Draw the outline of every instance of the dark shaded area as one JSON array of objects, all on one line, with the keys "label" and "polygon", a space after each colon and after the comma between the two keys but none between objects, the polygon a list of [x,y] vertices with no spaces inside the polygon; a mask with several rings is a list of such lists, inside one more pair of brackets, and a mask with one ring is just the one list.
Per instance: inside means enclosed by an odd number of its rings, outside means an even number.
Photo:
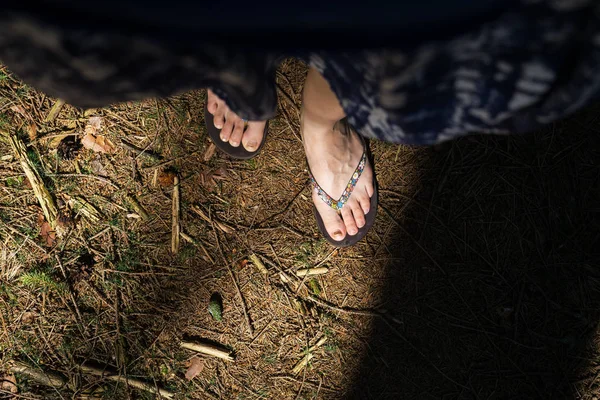
[{"label": "dark shaded area", "polygon": [[372,399],[511,399],[537,398],[550,399],[594,398],[600,379],[596,379],[598,350],[596,344],[600,310],[600,230],[599,211],[600,159],[598,107],[594,106],[566,121],[552,125],[539,132],[523,136],[499,137],[475,136],[424,151],[429,157],[420,157],[422,179],[415,196],[393,198],[393,194],[387,193],[380,211],[397,222],[392,243],[388,243],[389,272],[383,306],[398,321],[389,325],[382,320],[376,320],[366,355],[349,398]]}]

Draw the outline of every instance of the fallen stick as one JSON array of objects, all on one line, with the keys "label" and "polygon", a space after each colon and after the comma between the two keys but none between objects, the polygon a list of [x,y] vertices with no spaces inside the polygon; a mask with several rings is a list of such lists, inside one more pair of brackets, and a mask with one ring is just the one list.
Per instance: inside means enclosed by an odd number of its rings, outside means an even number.
[{"label": "fallen stick", "polygon": [[214,223],[212,226],[218,249],[222,258],[223,262],[227,269],[233,282],[237,292],[239,298],[241,303],[242,309],[248,328],[250,335],[254,337],[254,329],[249,315],[247,310],[247,306],[245,300],[243,296],[236,278],[231,267],[226,258],[222,248],[220,244],[219,238]]},{"label": "fallen stick", "polygon": [[158,387],[153,384],[134,378],[130,378],[123,375],[118,374],[114,371],[107,369],[103,369],[93,366],[83,364],[85,365],[81,365],[81,371],[88,374],[101,377],[105,379],[117,382],[125,382],[130,386],[155,394],[160,394],[163,398],[171,399],[176,395],[171,391]]},{"label": "fallen stick", "polygon": [[171,251],[173,254],[177,254],[179,249],[180,243],[180,234],[181,230],[180,221],[180,183],[179,176],[175,174],[174,180],[174,184],[172,196],[172,230],[171,247]]},{"label": "fallen stick", "polygon": [[58,209],[53,197],[45,186],[43,181],[39,173],[27,155],[26,145],[14,134],[9,135],[10,144],[26,175],[29,180],[46,219],[52,228],[56,230],[58,217]]},{"label": "fallen stick", "polygon": [[136,154],[136,156],[143,156],[152,160],[158,161],[162,160],[162,157],[155,153],[151,151],[144,149],[138,147],[122,139],[121,140],[121,146],[127,150],[128,150]]},{"label": "fallen stick", "polygon": [[180,344],[181,347],[189,350],[223,359],[227,361],[235,361],[231,351],[222,347],[209,343],[192,342],[182,341]]},{"label": "fallen stick", "polygon": [[296,365],[292,370],[292,375],[298,375],[302,370],[314,356],[312,352],[325,343],[327,339],[324,335],[318,340],[316,344],[308,348],[305,355]]},{"label": "fallen stick", "polygon": [[94,223],[100,221],[102,214],[94,205],[89,202],[84,198],[80,196],[72,196],[68,202],[76,212],[81,214],[87,218]]},{"label": "fallen stick", "polygon": [[13,373],[25,375],[31,379],[43,385],[50,386],[56,388],[61,388],[67,385],[67,379],[58,374],[54,372],[43,371],[39,368],[33,367],[25,363],[16,360],[10,368],[11,372]]},{"label": "fallen stick", "polygon": [[146,220],[150,218],[147,212],[140,204],[134,196],[127,194],[124,197],[125,199],[130,205],[134,210],[142,219],[142,220]]},{"label": "fallen stick", "polygon": [[226,234],[230,234],[236,230],[234,228],[218,220],[219,219],[209,217],[204,211],[201,207],[194,205],[190,207],[192,211],[193,211],[205,221],[211,224],[214,222],[219,229]]},{"label": "fallen stick", "polygon": [[185,232],[181,231],[180,234],[181,238],[199,248],[203,251],[205,256],[204,258],[211,262],[213,264],[215,263],[214,259],[211,257],[206,248],[202,243],[197,241],[193,238],[186,234]]},{"label": "fallen stick", "polygon": [[[246,321],[250,335],[254,337],[254,329],[248,313],[246,303],[236,278],[230,265],[227,265],[227,268],[235,287],[242,306],[242,308]],[[223,255],[224,260],[225,262],[225,258]]]},{"label": "fallen stick", "polygon": [[324,267],[317,267],[319,268],[314,268],[300,269],[296,271],[296,275],[299,277],[318,275],[326,274],[328,272],[328,268]]}]

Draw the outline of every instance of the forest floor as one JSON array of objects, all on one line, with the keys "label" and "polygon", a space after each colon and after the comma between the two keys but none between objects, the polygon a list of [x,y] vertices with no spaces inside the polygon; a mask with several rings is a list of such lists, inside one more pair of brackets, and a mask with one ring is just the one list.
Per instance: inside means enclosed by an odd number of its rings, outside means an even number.
[{"label": "forest floor", "polygon": [[[261,155],[250,161],[235,161],[216,151],[206,135],[203,117],[205,93],[199,90],[168,98],[125,103],[99,109],[81,110],[33,90],[0,66],[0,377],[0,398],[49,399],[205,398],[214,399],[596,399],[600,394],[599,328],[600,316],[600,107],[594,105],[573,117],[532,134],[508,137],[472,136],[426,149],[371,141],[380,189],[380,204],[376,224],[365,240],[352,248],[336,250],[321,238],[314,218],[298,120],[306,65],[287,59],[278,70],[279,108]],[[223,358],[188,349],[190,344],[216,350]],[[302,270],[312,269],[323,274],[302,276]]]}]

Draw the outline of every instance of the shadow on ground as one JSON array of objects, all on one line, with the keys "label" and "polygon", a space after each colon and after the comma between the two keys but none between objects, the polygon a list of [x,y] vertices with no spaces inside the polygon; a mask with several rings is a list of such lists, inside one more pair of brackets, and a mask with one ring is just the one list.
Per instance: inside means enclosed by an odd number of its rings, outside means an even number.
[{"label": "shadow on ground", "polygon": [[600,313],[600,279],[599,162],[598,106],[564,122],[551,126],[540,132],[523,136],[466,138],[435,149],[422,149],[428,157],[420,157],[421,182],[413,197],[386,193],[381,212],[396,225],[386,248],[389,256],[386,288],[381,298],[389,320],[377,319],[365,355],[347,398],[374,399],[518,399],[530,398],[557,399],[590,398],[599,392],[597,339]]}]

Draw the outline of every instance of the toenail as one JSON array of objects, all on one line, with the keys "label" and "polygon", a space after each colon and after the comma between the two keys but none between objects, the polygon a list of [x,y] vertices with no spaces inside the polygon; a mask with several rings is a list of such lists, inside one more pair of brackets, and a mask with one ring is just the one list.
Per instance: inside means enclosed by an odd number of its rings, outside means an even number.
[{"label": "toenail", "polygon": [[256,149],[257,145],[256,141],[252,141],[247,144],[247,148],[248,150],[253,151]]},{"label": "toenail", "polygon": [[235,147],[236,147],[240,144],[237,142],[230,142],[231,145]]},{"label": "toenail", "polygon": [[336,239],[342,239],[343,237],[343,236],[342,232],[338,230],[339,231],[334,232],[333,234],[333,238]]},{"label": "toenail", "polygon": [[220,137],[223,142],[227,142],[228,140],[228,139],[222,136]]},{"label": "toenail", "polygon": [[215,127],[218,129],[222,129],[222,125],[220,124],[215,124]]},{"label": "toenail", "polygon": [[354,235],[358,232],[353,229],[352,229],[347,232],[351,235]]}]

